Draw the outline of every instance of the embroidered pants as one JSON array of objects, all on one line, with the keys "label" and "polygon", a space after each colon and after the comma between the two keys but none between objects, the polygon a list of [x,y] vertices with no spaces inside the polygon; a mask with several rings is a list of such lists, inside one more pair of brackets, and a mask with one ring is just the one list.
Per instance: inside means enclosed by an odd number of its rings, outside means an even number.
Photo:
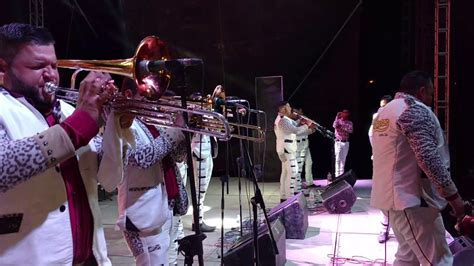
[{"label": "embroidered pants", "polygon": [[[172,217],[172,225],[170,237],[170,246],[168,251],[169,261],[169,265],[177,265],[178,251],[178,245],[177,241],[185,236],[184,233],[183,222],[182,224],[181,216],[177,215]],[[186,186],[187,178],[187,164],[184,162],[177,164],[178,171],[183,181],[184,186]]]},{"label": "embroidered pants", "polygon": [[287,199],[293,196],[295,192],[295,186],[296,180],[298,173],[298,166],[296,157],[296,153],[286,153],[278,155],[282,163],[282,170],[280,178],[280,199]]},{"label": "embroidered pants", "polygon": [[313,163],[312,158],[309,147],[308,147],[304,150],[306,150],[304,158],[304,159],[305,179],[307,184],[313,184],[313,178],[312,167]]},{"label": "embroidered pants", "polygon": [[207,189],[211,178],[213,167],[213,162],[212,155],[204,159],[199,159],[193,156],[193,164],[195,179],[195,184],[198,191],[197,195],[198,199],[199,219],[199,223],[201,224],[203,220],[203,213],[204,201]]},{"label": "embroidered pants", "polygon": [[297,191],[300,192],[301,190],[301,185],[303,169],[304,169],[305,177],[306,184],[309,185],[313,184],[312,163],[313,165],[313,163],[309,147],[305,147],[303,148],[297,152],[298,158],[297,157],[298,165],[298,176],[296,180],[297,180]]},{"label": "embroidered pants", "polygon": [[123,234],[128,246],[132,253],[135,258],[136,264],[138,266],[164,265],[168,265],[169,261],[168,254],[168,250],[170,242],[170,238],[171,224],[172,220],[170,217],[162,227],[160,233],[145,236],[141,236],[139,232],[131,231],[123,231]]}]

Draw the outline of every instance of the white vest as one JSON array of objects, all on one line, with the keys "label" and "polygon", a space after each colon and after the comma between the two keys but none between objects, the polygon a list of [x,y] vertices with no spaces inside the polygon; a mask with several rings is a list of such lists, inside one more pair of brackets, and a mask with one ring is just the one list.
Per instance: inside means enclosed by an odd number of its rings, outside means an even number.
[{"label": "white vest", "polygon": [[[19,232],[0,235],[0,265],[71,265],[73,260],[73,247],[71,226],[66,191],[62,176],[56,170],[54,166],[45,171],[3,193],[0,193],[0,216],[18,213],[23,214]],[[79,161],[80,171],[86,190],[90,207],[94,218],[93,247],[93,253],[99,265],[112,265],[107,257],[106,244],[100,214],[98,202],[96,174],[97,170],[97,155],[92,144],[75,151]],[[49,128],[47,123],[40,113],[22,98],[16,99],[9,95],[0,94],[0,123],[6,126],[9,137],[14,140],[32,136]],[[61,102],[62,121],[74,111],[73,107]]]},{"label": "white vest", "polygon": [[[125,173],[122,181],[118,186],[118,209],[119,215],[117,221],[117,226],[122,230],[126,230],[126,218],[128,217],[133,224],[140,230],[142,236],[157,234],[170,215],[166,190],[164,183],[164,178],[161,161],[145,169],[138,166],[129,164],[125,169]],[[131,129],[136,137],[135,141],[137,146],[150,144],[153,140],[152,136],[144,126],[135,120],[132,125]]]},{"label": "white vest", "polygon": [[[379,113],[374,123],[372,141],[373,145],[373,183],[371,201],[371,206],[384,210],[401,210],[411,207],[420,206],[421,203],[420,196],[431,206],[442,210],[446,205],[446,201],[442,198],[439,195],[428,178],[421,178],[421,170],[418,165],[414,153],[409,144],[407,139],[397,127],[397,122],[400,116],[408,107],[403,98],[397,98],[384,107]],[[437,128],[438,148],[441,153],[445,164],[449,167],[449,155],[446,151],[447,146],[445,144],[443,132],[435,115],[429,108],[418,100],[416,103],[429,110],[433,120],[437,122]]]}]

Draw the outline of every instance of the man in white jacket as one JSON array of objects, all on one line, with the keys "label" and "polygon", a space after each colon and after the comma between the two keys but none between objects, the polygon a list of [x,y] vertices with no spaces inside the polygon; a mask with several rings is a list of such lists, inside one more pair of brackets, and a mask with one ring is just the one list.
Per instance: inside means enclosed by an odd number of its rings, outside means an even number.
[{"label": "man in white jacket", "polygon": [[99,118],[102,111],[102,105],[111,97],[104,89],[111,76],[92,71],[81,83],[76,109],[44,92],[45,82],[59,83],[59,79],[53,38],[47,29],[24,24],[13,23],[0,27],[0,71],[3,77],[3,85],[0,90],[0,265],[59,265],[88,264],[111,265],[107,253],[97,196],[97,147],[92,140],[99,130]]},{"label": "man in white jacket", "polygon": [[296,191],[296,179],[298,175],[297,150],[296,135],[308,132],[308,134],[314,132],[314,128],[310,128],[310,122],[301,119],[299,123],[303,124],[298,126],[296,121],[290,118],[292,115],[292,110],[290,104],[285,101],[278,104],[278,114],[275,120],[274,127],[276,138],[276,151],[282,163],[282,171],[280,179],[280,201],[282,202],[294,195]]},{"label": "man in white jacket", "polygon": [[[298,172],[297,183],[298,181],[297,190],[298,192],[302,191],[302,174],[304,169],[305,177],[305,187],[315,187],[313,179],[312,167],[313,163],[309,146],[309,137],[308,132],[303,132],[302,134],[296,135],[297,149]],[[293,107],[293,111],[295,111],[299,114],[303,114],[302,109],[294,109]]]},{"label": "man in white jacket", "polygon": [[[115,176],[119,176],[114,183],[103,184],[104,188],[110,191],[117,187],[118,191],[118,212],[117,225],[123,232],[124,237],[133,255],[138,266],[165,265],[169,264],[168,251],[172,226],[172,208],[169,204],[169,195],[177,189],[169,186],[176,183],[176,173],[177,169],[173,158],[173,151],[177,149],[185,138],[180,129],[171,128],[164,129],[153,125],[147,125],[139,119],[130,114],[126,114],[119,117],[120,131],[123,127],[129,133],[129,137],[122,137],[121,145],[125,147],[123,151],[125,158],[123,172],[117,173],[105,166],[110,164],[105,164],[114,157],[117,145],[107,145],[117,129],[110,127],[113,123],[108,121],[104,134],[104,152],[98,178],[105,177],[110,181]],[[125,79],[122,85],[122,93],[131,100],[144,100],[137,92],[136,83],[130,79]],[[178,116],[179,124],[183,124],[182,116]],[[114,164],[122,164],[119,159]],[[125,131],[120,135],[127,136]],[[111,114],[109,120],[114,119]]]},{"label": "man in white jacket", "polygon": [[[378,237],[378,242],[380,243],[384,243],[389,240],[390,224],[388,218],[383,212],[381,212],[382,218],[381,224],[382,226],[381,230]],[[379,108],[377,112],[373,114],[372,121],[374,121],[377,119],[379,112],[381,112],[386,105],[392,100],[392,96],[388,95],[384,95],[381,99],[380,101]],[[371,125],[368,132],[369,140],[370,144],[372,145],[373,130],[373,126],[371,123]]]},{"label": "man in white jacket", "polygon": [[404,76],[401,82],[399,92],[395,95],[395,99],[386,105],[379,113],[373,124],[372,150],[373,154],[373,185],[371,199],[371,205],[376,208],[381,209],[388,217],[399,244],[394,265],[452,265],[453,258],[445,238],[445,230],[440,212],[448,202],[452,208],[454,216],[461,217],[464,213],[464,205],[449,172],[449,155],[442,130],[437,118],[428,106],[432,104],[434,91],[432,81],[428,74],[420,71],[414,71]]}]

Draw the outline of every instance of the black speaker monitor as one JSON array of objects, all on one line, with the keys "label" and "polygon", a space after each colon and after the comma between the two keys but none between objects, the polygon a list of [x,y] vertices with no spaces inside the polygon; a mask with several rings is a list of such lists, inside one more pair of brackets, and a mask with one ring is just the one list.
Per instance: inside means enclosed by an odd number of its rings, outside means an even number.
[{"label": "black speaker monitor", "polygon": [[323,200],[323,204],[329,213],[333,214],[336,213],[338,214],[343,213],[349,213],[356,200],[356,196],[354,191],[350,184],[344,180],[339,180],[341,181],[331,183],[321,194]]},{"label": "black speaker monitor", "polygon": [[[272,232],[277,244],[279,254],[275,255],[273,248],[267,226],[264,223],[259,229],[258,239],[259,253],[259,265],[266,266],[283,266],[286,262],[286,247],[285,228],[280,218],[271,223]],[[232,246],[224,255],[223,260],[225,266],[249,266],[254,265],[254,256],[253,235],[251,234],[246,235]]]},{"label": "black speaker monitor", "polygon": [[357,180],[357,177],[355,173],[352,169],[351,169],[336,177],[335,178],[332,182],[331,185],[336,183],[342,180],[344,180],[352,187],[354,186]]},{"label": "black speaker monitor", "polygon": [[305,196],[301,192],[297,194],[276,206],[277,207],[272,208],[268,215],[270,221],[276,220],[277,218],[281,218],[285,227],[286,233],[286,239],[304,239],[305,237],[308,226],[308,213],[309,213]]}]

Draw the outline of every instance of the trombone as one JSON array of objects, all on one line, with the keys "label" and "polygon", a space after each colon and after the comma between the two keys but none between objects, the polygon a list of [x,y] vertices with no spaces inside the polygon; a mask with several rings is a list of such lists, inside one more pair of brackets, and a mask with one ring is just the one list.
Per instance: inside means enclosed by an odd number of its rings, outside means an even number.
[{"label": "trombone", "polygon": [[[71,88],[62,88],[50,82],[45,84],[44,88],[44,92],[50,94],[55,94],[57,98],[72,104],[76,104],[78,99],[79,93],[75,88],[75,82],[78,73],[83,70],[92,71],[100,71],[124,76],[133,79],[137,85],[138,93],[146,98],[146,100],[139,100],[129,99],[117,92],[113,96],[107,107],[122,114],[125,113],[133,114],[146,123],[158,126],[179,128],[184,131],[213,136],[221,140],[226,141],[230,139],[231,135],[231,130],[227,120],[223,115],[209,110],[190,108],[185,108],[158,100],[167,88],[169,86],[171,75],[168,71],[161,70],[151,73],[147,71],[142,71],[139,64],[157,60],[169,60],[169,54],[164,42],[157,37],[153,36],[149,36],[143,39],[136,50],[134,57],[128,59],[108,60],[58,60],[57,64],[59,68],[63,68],[76,69],[71,78]],[[179,126],[175,124],[177,116],[182,112],[186,112],[193,116],[200,116],[212,119],[217,126],[211,127],[201,127]]]},{"label": "trombone", "polygon": [[295,111],[292,111],[292,114],[298,119],[302,119],[310,122],[310,123],[315,125],[315,129],[321,134],[325,137],[330,139],[334,141],[335,139],[335,134],[326,128],[315,121]]},{"label": "trombone", "polygon": [[[227,122],[230,130],[230,137],[260,143],[265,142],[265,130],[259,126],[255,125],[231,122]],[[194,124],[212,131],[223,131],[224,129],[222,123],[211,116],[197,117],[199,118],[194,117]],[[208,111],[213,111],[214,103],[209,94],[207,97],[204,97],[197,100],[193,99],[187,101],[187,110],[204,109]],[[171,97],[162,97],[157,101],[159,105],[168,106],[179,106],[181,102],[181,96],[173,96]],[[257,113],[261,112],[260,110],[248,109],[246,108],[247,112],[252,113]]]}]

